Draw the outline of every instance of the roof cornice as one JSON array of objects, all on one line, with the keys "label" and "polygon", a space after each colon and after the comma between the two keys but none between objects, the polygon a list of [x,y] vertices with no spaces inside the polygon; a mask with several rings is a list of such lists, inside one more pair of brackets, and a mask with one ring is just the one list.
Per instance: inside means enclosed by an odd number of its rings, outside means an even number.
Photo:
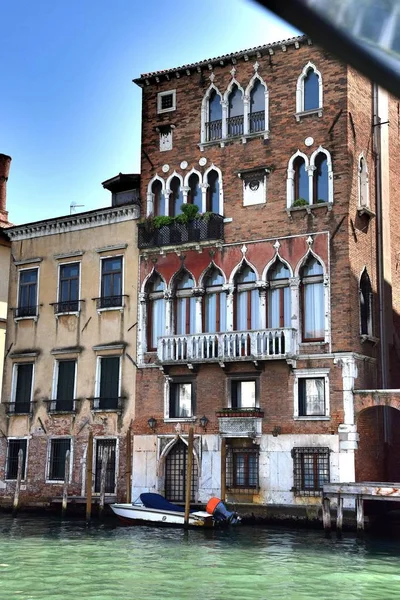
[{"label": "roof cornice", "polygon": [[204,67],[211,71],[216,66],[224,66],[228,63],[236,64],[237,60],[242,59],[246,61],[252,56],[259,58],[265,54],[271,55],[275,53],[275,50],[280,49],[285,52],[288,46],[294,46],[298,49],[301,43],[313,44],[311,40],[307,35],[301,35],[284,40],[243,50],[193,63],[188,64],[169,69],[143,74],[132,81],[141,87],[154,83],[158,83],[162,80],[169,80],[173,77],[178,78],[185,73],[189,75],[196,72],[200,72]]},{"label": "roof cornice", "polygon": [[76,231],[138,219],[140,216],[140,207],[136,204],[130,204],[71,215],[10,227],[7,231],[7,235],[11,241],[15,241],[71,232]]}]

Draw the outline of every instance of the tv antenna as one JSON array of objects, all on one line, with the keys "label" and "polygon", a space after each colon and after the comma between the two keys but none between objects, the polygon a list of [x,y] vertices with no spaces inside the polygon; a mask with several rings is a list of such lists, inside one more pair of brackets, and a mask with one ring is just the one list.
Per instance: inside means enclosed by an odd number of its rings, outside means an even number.
[{"label": "tv antenna", "polygon": [[77,202],[71,202],[70,207],[70,215],[74,214],[75,213],[77,208],[82,207],[86,206],[85,205],[81,205],[76,203]]}]

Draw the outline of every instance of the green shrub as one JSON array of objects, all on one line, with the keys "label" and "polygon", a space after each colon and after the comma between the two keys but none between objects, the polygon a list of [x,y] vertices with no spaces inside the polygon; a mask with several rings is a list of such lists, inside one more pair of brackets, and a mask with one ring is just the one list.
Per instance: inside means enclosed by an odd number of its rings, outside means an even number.
[{"label": "green shrub", "polygon": [[160,229],[161,227],[169,225],[173,222],[173,218],[168,216],[157,216],[153,218],[153,225],[155,229]]},{"label": "green shrub", "polygon": [[186,203],[181,205],[181,210],[183,215],[187,218],[186,222],[190,221],[195,219],[199,211],[199,210],[198,206],[193,204]]},{"label": "green shrub", "polygon": [[306,199],[302,198],[299,198],[295,200],[293,204],[293,207],[297,207],[308,206],[309,203],[308,203]]}]

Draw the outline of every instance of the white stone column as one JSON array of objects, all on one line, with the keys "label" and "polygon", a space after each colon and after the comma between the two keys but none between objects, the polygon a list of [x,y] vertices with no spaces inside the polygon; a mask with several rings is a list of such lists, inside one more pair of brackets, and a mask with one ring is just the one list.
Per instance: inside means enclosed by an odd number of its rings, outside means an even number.
[{"label": "white stone column", "polygon": [[187,203],[188,196],[189,190],[190,192],[190,187],[188,186],[182,186],[181,188],[183,200],[184,205],[185,204]]},{"label": "white stone column", "polygon": [[165,333],[167,337],[173,335],[174,328],[173,317],[173,305],[174,299],[171,292],[165,292],[164,296],[166,303],[165,326]]},{"label": "white stone column", "polygon": [[226,311],[227,309],[226,322],[226,327],[227,331],[234,331],[234,295],[235,289],[234,285],[228,284],[223,284],[223,292],[227,292]]},{"label": "white stone column", "polygon": [[139,295],[138,318],[138,325],[137,348],[137,354],[138,364],[143,363],[144,359],[144,354],[147,350],[147,332],[146,330],[148,319],[147,309],[148,305],[147,301],[148,299],[148,294],[140,292]]},{"label": "white stone column", "polygon": [[[314,165],[309,165],[306,169],[309,179],[309,203],[311,206],[314,202],[314,197],[313,199],[314,191],[314,172],[316,168]],[[317,200],[316,198],[315,201]]]},{"label": "white stone column", "polygon": [[300,296],[299,292],[300,284],[300,277],[293,277],[289,279],[290,294],[291,310],[291,326],[296,332],[295,338],[296,342],[294,351],[297,353],[301,334],[300,329],[301,325],[300,320],[301,309],[300,304]]},{"label": "white stone column", "polygon": [[223,140],[227,138],[227,128],[228,108],[228,103],[225,99],[221,101],[222,111],[222,138]]},{"label": "white stone column", "polygon": [[243,127],[243,131],[244,135],[248,135],[250,127],[249,126],[249,115],[250,99],[249,95],[244,95],[243,98],[243,108],[244,112],[243,114],[244,118]]},{"label": "white stone column", "polygon": [[207,189],[209,188],[209,184],[207,183],[201,183],[199,186],[201,190],[202,198],[202,205],[201,212],[206,212],[207,208]]},{"label": "white stone column", "polygon": [[294,177],[295,173],[294,169],[288,169],[287,172],[287,208],[291,208],[295,199],[294,196]]},{"label": "white stone column", "polygon": [[204,291],[202,288],[193,288],[193,295],[195,298],[195,333],[202,333],[202,306]]},{"label": "white stone column", "polygon": [[169,216],[169,199],[171,192],[171,190],[169,189],[165,189],[164,193],[165,203],[165,216]]},{"label": "white stone column", "polygon": [[150,193],[147,193],[147,207],[146,216],[148,216],[152,214],[154,215],[154,202],[155,194],[151,193],[153,192],[148,192]]},{"label": "white stone column", "polygon": [[259,325],[259,329],[266,329],[267,324],[266,305],[267,288],[270,287],[268,283],[261,281],[256,283],[259,290],[260,302]]}]

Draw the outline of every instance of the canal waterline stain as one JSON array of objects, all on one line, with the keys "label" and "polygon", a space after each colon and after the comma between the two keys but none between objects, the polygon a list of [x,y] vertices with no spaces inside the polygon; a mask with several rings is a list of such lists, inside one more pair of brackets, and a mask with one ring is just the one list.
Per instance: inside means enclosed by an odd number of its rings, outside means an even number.
[{"label": "canal waterline stain", "polygon": [[400,541],[366,537],[360,541],[350,533],[341,539],[325,539],[322,531],[299,530],[268,527],[241,527],[223,530],[184,530],[141,527],[122,527],[112,523],[86,525],[83,521],[21,516],[15,519],[7,515],[0,515],[0,600],[123,600],[127,599],[160,600],[248,600],[314,600],[377,600],[400,596]]}]

